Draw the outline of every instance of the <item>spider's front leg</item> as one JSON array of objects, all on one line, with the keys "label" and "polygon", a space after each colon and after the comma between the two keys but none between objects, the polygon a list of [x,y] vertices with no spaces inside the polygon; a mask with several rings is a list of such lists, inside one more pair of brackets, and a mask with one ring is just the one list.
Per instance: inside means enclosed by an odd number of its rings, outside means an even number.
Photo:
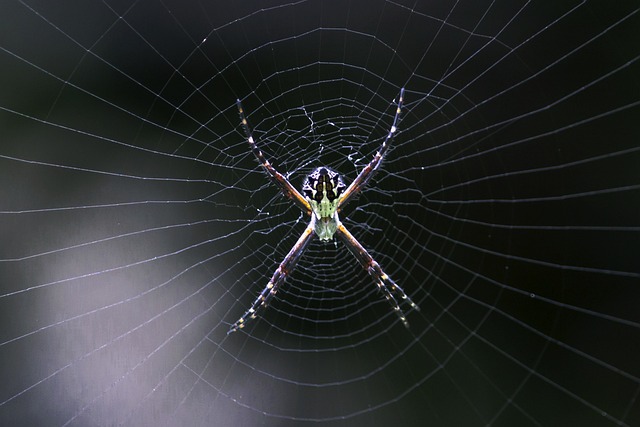
[{"label": "spider's front leg", "polygon": [[408,297],[401,287],[394,282],[382,269],[367,251],[344,226],[341,222],[337,230],[337,235],[345,244],[347,248],[376,282],[378,286],[385,294],[386,298],[406,328],[409,326],[405,315],[401,309],[399,303],[405,300],[409,303],[412,308],[419,311],[419,307]]},{"label": "spider's front leg", "polygon": [[268,304],[285,280],[287,276],[291,274],[297,262],[307,247],[313,236],[316,222],[316,218],[312,214],[311,220],[304,232],[276,270],[266,286],[247,311],[243,315],[243,316],[230,327],[228,334],[244,327],[250,319],[255,319],[260,311],[265,309]]},{"label": "spider's front leg", "polygon": [[287,178],[277,171],[265,157],[263,153],[258,147],[256,142],[253,137],[249,126],[240,100],[238,98],[237,104],[242,126],[251,149],[254,155],[267,174],[285,196],[293,201],[295,205],[311,216],[311,207],[309,203],[300,193],[296,188],[291,185]]},{"label": "spider's front leg", "polygon": [[352,199],[365,188],[368,183],[378,170],[390,146],[390,144],[397,130],[398,121],[402,108],[404,100],[404,88],[402,88],[399,95],[395,115],[390,129],[384,141],[372,160],[358,175],[340,197],[338,205],[338,210],[340,210]]}]

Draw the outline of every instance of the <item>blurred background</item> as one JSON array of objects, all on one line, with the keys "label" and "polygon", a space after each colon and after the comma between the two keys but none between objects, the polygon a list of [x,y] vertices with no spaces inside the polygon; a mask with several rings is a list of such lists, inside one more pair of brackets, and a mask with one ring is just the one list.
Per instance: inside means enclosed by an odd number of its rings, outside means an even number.
[{"label": "blurred background", "polygon": [[[0,425],[15,426],[258,426],[479,426],[631,426],[640,424],[640,263],[640,125],[640,9],[636,2],[444,1],[151,1],[53,2],[26,0],[0,4],[0,408]],[[405,311],[411,327],[405,329],[373,281],[341,244],[313,242],[268,309],[243,330],[227,335],[229,328],[249,307],[305,228],[308,218],[278,192],[251,153],[239,123],[236,98],[242,101],[255,137],[268,159],[297,187],[316,166],[329,165],[350,183],[372,158],[390,129],[400,88],[405,87],[405,103],[391,151],[367,189],[340,213],[346,226],[421,309]]]}]

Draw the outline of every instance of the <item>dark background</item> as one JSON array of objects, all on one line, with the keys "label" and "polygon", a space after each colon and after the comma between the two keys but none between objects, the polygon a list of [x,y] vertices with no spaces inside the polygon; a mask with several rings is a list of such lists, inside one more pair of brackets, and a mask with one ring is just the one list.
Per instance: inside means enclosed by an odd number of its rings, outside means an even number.
[{"label": "dark background", "polygon": [[[0,12],[0,425],[165,425],[169,426],[338,425],[519,425],[636,425],[640,423],[639,198],[640,10],[635,2],[383,1],[220,2],[188,1],[89,2],[5,1]],[[272,162],[298,186],[313,167],[330,164],[350,182],[375,152],[390,125],[399,88],[406,87],[406,104],[395,145],[370,189],[343,211],[343,221],[422,309],[407,315],[412,327],[405,331],[368,277],[341,247],[314,242],[272,307],[244,331],[226,336],[227,329],[248,307],[301,232],[305,221],[263,176],[249,150],[239,127],[235,99],[242,99],[255,133]]]}]

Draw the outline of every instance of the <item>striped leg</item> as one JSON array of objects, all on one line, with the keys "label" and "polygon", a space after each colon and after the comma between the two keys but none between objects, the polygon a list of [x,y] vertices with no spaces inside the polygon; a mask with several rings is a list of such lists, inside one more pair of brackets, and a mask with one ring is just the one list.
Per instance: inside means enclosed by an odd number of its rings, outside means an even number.
[{"label": "striped leg", "polygon": [[291,274],[297,262],[307,247],[313,236],[316,221],[315,216],[311,215],[311,220],[304,232],[276,270],[267,285],[253,303],[251,307],[230,327],[228,334],[244,327],[249,319],[255,319],[260,311],[265,309],[282,284],[283,284],[287,276]]},{"label": "striped leg", "polygon": [[265,157],[263,153],[258,147],[252,135],[240,100],[238,98],[237,105],[242,125],[248,142],[253,153],[267,174],[286,197],[290,199],[303,211],[311,215],[311,208],[308,202],[300,193],[282,174],[277,171]]},{"label": "striped leg", "polygon": [[398,100],[397,107],[393,122],[389,132],[386,137],[381,147],[375,155],[373,159],[359,174],[356,178],[342,194],[339,203],[339,209],[347,203],[364,188],[377,171],[389,147],[391,141],[397,129],[396,126],[402,107],[404,100],[404,88],[402,88]]},{"label": "striped leg", "polygon": [[405,326],[408,327],[408,322],[405,315],[400,308],[398,301],[406,300],[412,308],[419,310],[419,308],[405,293],[402,288],[398,285],[386,274],[375,260],[371,256],[368,252],[341,223],[338,227],[337,234],[345,244],[347,248],[376,282],[378,286],[384,293],[386,298]]}]

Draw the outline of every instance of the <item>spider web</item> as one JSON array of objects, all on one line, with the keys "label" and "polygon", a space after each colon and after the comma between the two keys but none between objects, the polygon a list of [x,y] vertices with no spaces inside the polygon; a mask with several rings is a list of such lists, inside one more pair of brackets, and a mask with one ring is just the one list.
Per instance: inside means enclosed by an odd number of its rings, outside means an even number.
[{"label": "spider web", "polygon": [[[639,425],[640,415],[639,217],[639,9],[635,2],[448,1],[138,2],[49,2],[25,0],[0,5],[0,129],[0,329],[0,425],[461,425]],[[234,100],[241,98],[260,148],[297,187],[311,170],[324,164],[340,172],[348,184],[371,159],[391,126],[399,88],[406,87],[405,106],[391,150],[369,187],[342,212],[341,220],[422,309],[408,312],[410,328],[405,330],[373,282],[341,244],[313,242],[264,315],[239,332],[227,335],[228,328],[249,306],[304,229],[308,221],[265,177],[243,137]]]}]

